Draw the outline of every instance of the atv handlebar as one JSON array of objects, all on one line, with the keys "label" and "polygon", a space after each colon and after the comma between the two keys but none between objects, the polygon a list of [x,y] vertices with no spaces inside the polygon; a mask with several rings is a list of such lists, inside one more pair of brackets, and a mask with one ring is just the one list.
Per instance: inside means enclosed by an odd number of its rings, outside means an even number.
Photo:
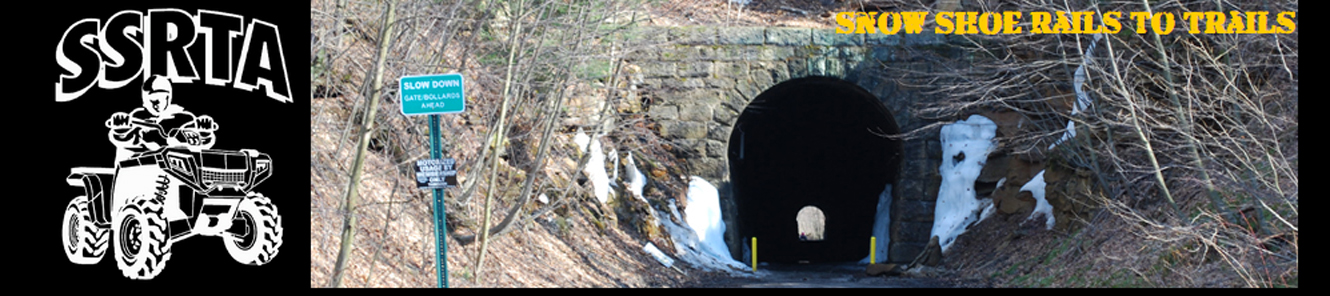
[{"label": "atv handlebar", "polygon": [[151,128],[159,130],[163,130],[160,124],[147,121],[138,119],[131,119],[130,121],[131,125],[137,125],[139,126]]},{"label": "atv handlebar", "polygon": [[[107,127],[112,129],[114,133],[121,135],[115,138],[119,139],[130,133],[137,133],[142,131],[142,128],[148,128],[156,131],[160,138],[174,140],[182,144],[189,145],[202,145],[207,138],[201,133],[213,131],[217,128],[214,122],[210,128],[199,128],[197,124],[193,121],[176,128],[166,129],[159,123],[149,121],[131,117],[127,113],[121,112],[117,112],[105,123]],[[116,124],[117,117],[124,118],[127,124]]]}]

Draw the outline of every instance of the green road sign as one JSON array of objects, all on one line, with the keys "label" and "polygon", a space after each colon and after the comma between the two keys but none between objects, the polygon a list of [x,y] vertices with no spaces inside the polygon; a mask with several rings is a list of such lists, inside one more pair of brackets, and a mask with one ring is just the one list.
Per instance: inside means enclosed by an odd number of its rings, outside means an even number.
[{"label": "green road sign", "polygon": [[457,72],[452,74],[409,76],[401,77],[399,81],[400,88],[402,113],[406,116],[464,112],[465,108],[463,85],[463,76]]}]

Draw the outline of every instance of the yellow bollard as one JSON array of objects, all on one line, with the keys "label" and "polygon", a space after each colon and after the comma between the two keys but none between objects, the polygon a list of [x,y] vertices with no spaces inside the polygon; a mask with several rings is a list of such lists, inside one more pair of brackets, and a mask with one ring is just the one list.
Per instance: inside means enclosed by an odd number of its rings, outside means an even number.
[{"label": "yellow bollard", "polygon": [[870,264],[874,264],[876,263],[875,258],[875,247],[876,245],[875,240],[876,240],[875,236],[871,237],[870,238]]},{"label": "yellow bollard", "polygon": [[757,264],[757,254],[756,241],[756,237],[752,237],[752,249],[751,253],[752,259],[752,269],[755,273],[756,270]]}]

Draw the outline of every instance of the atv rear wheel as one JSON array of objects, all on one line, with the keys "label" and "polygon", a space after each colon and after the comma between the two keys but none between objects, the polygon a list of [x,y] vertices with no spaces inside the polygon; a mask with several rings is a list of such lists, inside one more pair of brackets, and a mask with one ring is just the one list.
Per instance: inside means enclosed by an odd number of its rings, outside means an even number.
[{"label": "atv rear wheel", "polygon": [[97,226],[92,218],[88,200],[86,196],[79,196],[70,201],[64,214],[62,233],[62,245],[69,260],[74,263],[87,265],[99,263],[107,248],[109,229]]},{"label": "atv rear wheel", "polygon": [[118,211],[113,222],[113,241],[117,256],[117,265],[125,277],[133,279],[151,279],[160,273],[171,256],[171,244],[167,220],[164,216],[163,201],[150,195],[136,197]]},{"label": "atv rear wheel", "polygon": [[267,198],[260,194],[252,194],[240,203],[235,217],[232,223],[242,225],[240,233],[227,233],[222,235],[226,248],[234,260],[243,264],[259,266],[270,262],[277,253],[279,248],[282,244],[282,233],[281,218],[275,205]]}]

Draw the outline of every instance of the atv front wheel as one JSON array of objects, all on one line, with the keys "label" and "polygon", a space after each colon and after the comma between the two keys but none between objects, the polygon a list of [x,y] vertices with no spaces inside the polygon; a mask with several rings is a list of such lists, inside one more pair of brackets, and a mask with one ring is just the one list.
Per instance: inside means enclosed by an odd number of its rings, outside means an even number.
[{"label": "atv front wheel", "polygon": [[232,224],[243,225],[237,233],[227,233],[222,235],[226,248],[234,260],[243,264],[259,266],[270,262],[277,253],[279,248],[282,244],[282,233],[281,218],[275,205],[267,198],[260,194],[252,194],[239,203],[238,210]]},{"label": "atv front wheel", "polygon": [[64,214],[62,233],[62,245],[69,260],[74,263],[89,265],[99,263],[107,248],[109,229],[97,226],[92,218],[88,200],[86,196],[79,196],[70,201]]},{"label": "atv front wheel", "polygon": [[113,236],[114,246],[117,256],[117,266],[127,278],[144,280],[151,279],[160,273],[171,256],[171,244],[167,220],[164,216],[163,201],[150,195],[136,197],[118,211],[113,222],[114,231]]}]

